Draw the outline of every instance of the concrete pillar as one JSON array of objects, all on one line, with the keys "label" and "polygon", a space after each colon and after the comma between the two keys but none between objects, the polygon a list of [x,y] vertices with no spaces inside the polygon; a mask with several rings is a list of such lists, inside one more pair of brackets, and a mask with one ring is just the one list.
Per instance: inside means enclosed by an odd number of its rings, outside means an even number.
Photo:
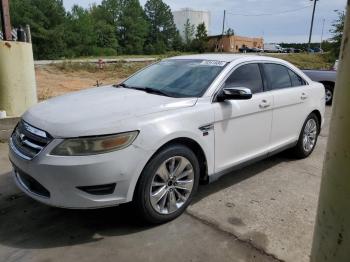
[{"label": "concrete pillar", "polygon": [[31,106],[37,103],[37,99],[36,84],[34,66],[32,47],[31,43],[0,41],[0,111],[5,110],[8,116],[20,116]]},{"label": "concrete pillar", "polygon": [[323,173],[315,231],[311,259],[312,262],[323,262],[327,261],[346,262],[350,261],[350,73],[350,8],[350,0],[348,0],[347,7],[347,11],[340,64],[335,91],[335,98],[333,104],[333,108],[329,139]]}]

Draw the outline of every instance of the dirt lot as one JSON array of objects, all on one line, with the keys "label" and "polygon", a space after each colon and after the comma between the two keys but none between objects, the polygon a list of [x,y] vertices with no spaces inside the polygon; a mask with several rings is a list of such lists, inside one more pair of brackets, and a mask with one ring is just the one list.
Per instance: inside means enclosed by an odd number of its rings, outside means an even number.
[{"label": "dirt lot", "polygon": [[125,63],[121,62],[113,65],[104,65],[103,69],[99,69],[97,65],[91,64],[69,63],[65,63],[52,65],[38,66],[35,67],[36,75],[38,96],[39,100],[43,100],[69,92],[76,91],[94,86],[96,86],[98,81],[99,85],[105,85],[119,83],[128,76],[151,62],[145,62]]}]

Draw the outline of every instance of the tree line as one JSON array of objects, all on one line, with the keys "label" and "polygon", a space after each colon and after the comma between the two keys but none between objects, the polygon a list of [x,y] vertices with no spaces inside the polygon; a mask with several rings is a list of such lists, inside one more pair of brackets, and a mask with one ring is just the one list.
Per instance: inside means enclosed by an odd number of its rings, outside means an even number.
[{"label": "tree line", "polygon": [[[94,4],[88,8],[84,8],[77,5],[73,6],[71,10],[65,10],[62,0],[10,0],[10,7],[11,18],[14,28],[23,27],[27,24],[31,26],[34,55],[36,59],[47,59],[70,58],[86,56],[103,56],[127,54],[161,54],[171,51],[204,52],[209,51],[207,42],[207,30],[204,23],[196,27],[187,20],[181,37],[179,32],[176,28],[170,7],[161,0],[148,0],[143,8],[138,0],[104,0],[98,5]],[[334,22],[331,32],[334,37],[322,43],[322,48],[330,53],[333,59],[339,56],[342,35],[344,27],[345,13],[338,11],[338,19]],[[291,47],[303,49],[307,48],[306,44],[283,44],[284,47]],[[234,35],[234,30],[230,28],[224,35]],[[316,47],[320,44],[315,44],[311,47]]]},{"label": "tree line", "polygon": [[86,9],[75,4],[70,11],[66,11],[63,4],[63,0],[10,0],[10,7],[11,19],[14,27],[23,27],[27,24],[31,26],[34,55],[36,59],[52,59],[88,56],[131,54],[161,54],[171,51],[188,51],[197,50],[203,53],[206,49],[207,32],[204,23],[195,28],[191,24],[186,25],[191,28],[191,32],[184,32],[187,38],[183,40],[176,28],[170,7],[161,0],[148,0],[143,8],[138,0],[103,0],[100,5],[95,4]]}]

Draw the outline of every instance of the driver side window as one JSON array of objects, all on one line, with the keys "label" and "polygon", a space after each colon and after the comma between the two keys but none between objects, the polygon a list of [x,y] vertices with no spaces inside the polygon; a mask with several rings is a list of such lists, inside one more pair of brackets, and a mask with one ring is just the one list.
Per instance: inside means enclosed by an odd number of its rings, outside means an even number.
[{"label": "driver side window", "polygon": [[263,92],[263,83],[259,66],[260,65],[252,63],[254,64],[249,64],[243,65],[236,69],[229,77],[226,81],[225,83],[225,87],[242,87],[249,88],[252,92],[253,94]]}]

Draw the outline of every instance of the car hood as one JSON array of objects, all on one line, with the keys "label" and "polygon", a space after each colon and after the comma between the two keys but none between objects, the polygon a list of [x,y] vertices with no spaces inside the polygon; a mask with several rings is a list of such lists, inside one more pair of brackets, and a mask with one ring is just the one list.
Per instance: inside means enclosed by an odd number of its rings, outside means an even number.
[{"label": "car hood", "polygon": [[[23,116],[23,120],[36,127],[46,131],[54,137],[59,137],[63,138],[72,137],[100,135],[134,130],[138,127],[136,118],[153,113],[158,113],[164,111],[193,106],[196,104],[197,98],[175,98],[151,94],[136,90],[107,86],[88,89],[60,96],[40,103],[28,110]],[[121,130],[123,126],[131,130]]]}]

